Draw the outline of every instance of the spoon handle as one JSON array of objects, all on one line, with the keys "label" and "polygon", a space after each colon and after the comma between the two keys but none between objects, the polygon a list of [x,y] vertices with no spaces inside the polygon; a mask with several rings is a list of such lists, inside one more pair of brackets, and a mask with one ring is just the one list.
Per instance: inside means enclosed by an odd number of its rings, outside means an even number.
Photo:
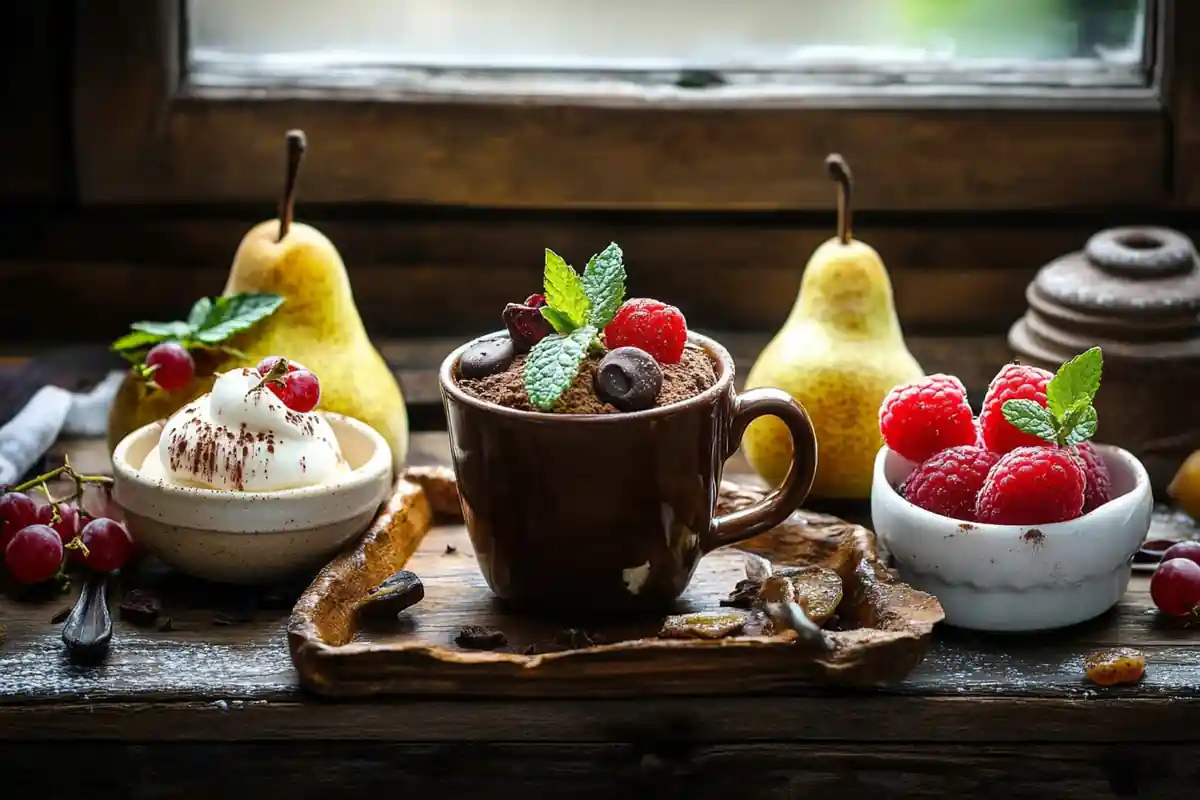
[{"label": "spoon handle", "polygon": [[81,662],[98,661],[107,655],[112,635],[112,621],[107,602],[107,575],[97,575],[90,577],[65,623],[62,634],[69,658],[73,661]]}]

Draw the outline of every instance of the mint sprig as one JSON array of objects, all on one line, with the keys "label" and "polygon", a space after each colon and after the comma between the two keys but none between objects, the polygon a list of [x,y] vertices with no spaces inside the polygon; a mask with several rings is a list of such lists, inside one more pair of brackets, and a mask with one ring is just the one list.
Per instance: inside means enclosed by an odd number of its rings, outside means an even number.
[{"label": "mint sprig", "polygon": [[188,349],[216,349],[231,355],[241,355],[235,350],[222,344],[228,339],[274,313],[285,302],[282,296],[265,293],[242,293],[214,298],[201,298],[193,304],[185,321],[139,321],[130,325],[131,331],[112,342],[111,349],[135,365],[140,364],[150,348],[164,341],[176,341]]},{"label": "mint sprig", "polygon": [[539,310],[556,332],[545,337],[532,348],[525,362],[523,381],[530,400],[539,410],[548,411],[574,381],[580,366],[589,351],[600,347],[599,333],[611,320],[624,298],[626,275],[621,248],[613,243],[589,260],[582,277],[560,255],[546,249],[543,281],[546,304]]},{"label": "mint sprig", "polygon": [[1005,417],[1018,430],[1062,447],[1077,445],[1093,437],[1097,428],[1097,414],[1092,404],[1100,385],[1103,362],[1100,347],[1094,347],[1062,364],[1047,385],[1047,405],[1043,406],[1031,399],[1015,399],[1006,401],[1001,408]]}]

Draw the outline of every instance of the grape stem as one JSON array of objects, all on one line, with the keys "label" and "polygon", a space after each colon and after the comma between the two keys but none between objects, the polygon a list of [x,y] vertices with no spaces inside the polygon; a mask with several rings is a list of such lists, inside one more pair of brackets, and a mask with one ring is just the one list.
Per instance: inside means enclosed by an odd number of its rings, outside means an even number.
[{"label": "grape stem", "polygon": [[[64,502],[74,499],[82,494],[84,484],[94,484],[109,487],[113,484],[113,478],[105,476],[97,476],[80,474],[71,467],[68,460],[64,459],[64,464],[43,474],[37,476],[25,482],[9,488],[9,492],[25,492],[36,487],[43,487],[47,482],[64,476],[76,483],[76,494],[69,498],[62,498],[55,502]],[[50,499],[49,489],[44,488],[42,489]]]}]

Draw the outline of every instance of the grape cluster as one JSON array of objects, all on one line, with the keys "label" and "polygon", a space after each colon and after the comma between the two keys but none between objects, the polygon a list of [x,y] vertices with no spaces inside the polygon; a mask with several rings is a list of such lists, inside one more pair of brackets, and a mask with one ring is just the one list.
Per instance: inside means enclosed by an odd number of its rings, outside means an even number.
[{"label": "grape cluster", "polygon": [[1151,579],[1150,586],[1151,598],[1159,610],[1165,614],[1177,617],[1200,618],[1200,541],[1183,541],[1172,546],[1164,552],[1161,560]]},{"label": "grape cluster", "polygon": [[[49,477],[63,474],[74,479],[77,489],[73,497],[65,500],[55,500],[39,506],[26,492],[29,486],[24,484],[0,495],[0,556],[12,578],[19,583],[34,584],[45,582],[59,574],[66,561],[77,563],[97,572],[107,573],[120,568],[128,561],[134,550],[133,540],[124,525],[109,516],[94,515],[83,508],[84,483],[103,481],[77,475],[70,467],[62,467],[32,483],[49,495],[45,482]],[[102,485],[97,489],[105,494],[105,510],[108,514],[107,487]]]}]

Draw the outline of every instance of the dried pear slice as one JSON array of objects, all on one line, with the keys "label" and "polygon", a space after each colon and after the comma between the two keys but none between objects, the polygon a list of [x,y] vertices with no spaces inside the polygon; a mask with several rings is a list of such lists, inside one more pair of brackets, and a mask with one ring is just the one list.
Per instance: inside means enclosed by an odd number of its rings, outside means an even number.
[{"label": "dried pear slice", "polygon": [[809,618],[818,625],[825,625],[834,615],[843,595],[843,586],[839,575],[833,570],[824,567],[807,566],[777,568],[775,575],[787,577],[795,589],[796,600],[805,610]]},{"label": "dried pear slice", "polygon": [[659,638],[684,639],[719,639],[736,635],[742,631],[745,625],[745,616],[737,612],[720,611],[722,612],[702,612],[670,616],[665,619],[659,634]]}]

